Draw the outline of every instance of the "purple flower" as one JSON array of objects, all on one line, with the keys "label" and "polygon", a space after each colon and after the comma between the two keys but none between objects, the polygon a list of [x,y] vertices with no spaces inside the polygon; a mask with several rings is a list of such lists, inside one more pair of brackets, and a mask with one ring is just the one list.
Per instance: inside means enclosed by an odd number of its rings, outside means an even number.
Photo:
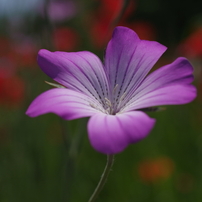
[{"label": "purple flower", "polygon": [[76,7],[75,2],[71,1],[51,1],[48,8],[48,13],[50,20],[58,22],[65,20],[68,20],[75,16],[77,11]]},{"label": "purple flower", "polygon": [[[54,22],[60,22],[65,20],[69,20],[74,17],[75,17],[76,13],[77,15],[78,10],[77,6],[75,2],[76,1],[70,0],[51,0],[48,4],[47,13],[50,20]],[[39,8],[38,7],[38,11],[44,18],[45,13],[44,12],[44,6],[46,6],[46,2],[41,2],[41,4]]]},{"label": "purple flower", "polygon": [[66,120],[70,120],[85,117],[90,117],[88,124],[88,132],[90,141],[93,147],[98,151],[107,154],[114,154],[122,151],[130,144],[135,143],[146,137],[155,124],[155,120],[151,118],[139,109],[162,105],[183,104],[191,102],[196,96],[196,88],[190,84],[193,80],[193,68],[187,59],[181,57],[176,59],[173,63],[167,65],[153,72],[147,76],[148,73],[166,49],[166,47],[156,42],[152,41],[140,40],[135,32],[125,27],[117,27],[114,31],[111,39],[106,49],[104,65],[97,56],[90,52],[85,51],[68,53],[64,52],[50,52],[47,50],[39,50],[38,63],[42,70],[50,77],[62,85],[61,88],[57,88],[49,90],[38,96],[30,105],[26,113],[31,117],[35,117],[47,113],[54,113]]}]

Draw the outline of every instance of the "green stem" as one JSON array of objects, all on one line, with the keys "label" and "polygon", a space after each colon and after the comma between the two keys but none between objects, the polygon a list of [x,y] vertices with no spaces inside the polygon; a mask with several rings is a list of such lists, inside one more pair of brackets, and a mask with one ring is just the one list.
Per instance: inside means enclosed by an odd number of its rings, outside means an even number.
[{"label": "green stem", "polygon": [[107,180],[109,173],[111,170],[114,160],[114,155],[108,155],[107,158],[107,163],[104,170],[100,180],[96,188],[88,202],[94,202],[98,196],[105,184]]}]

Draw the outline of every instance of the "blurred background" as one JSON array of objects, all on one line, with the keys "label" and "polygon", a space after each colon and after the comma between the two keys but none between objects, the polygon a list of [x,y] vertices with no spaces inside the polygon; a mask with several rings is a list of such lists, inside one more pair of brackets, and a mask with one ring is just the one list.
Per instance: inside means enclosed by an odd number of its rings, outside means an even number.
[{"label": "blurred background", "polygon": [[167,106],[165,111],[148,113],[157,120],[155,127],[149,136],[144,140],[134,145],[129,146],[124,152],[116,155],[114,165],[106,185],[97,200],[99,202],[190,202],[202,202],[202,196],[202,91],[202,1],[160,0],[63,0],[0,0],[0,138],[0,202],[78,202],[87,201],[97,185],[106,162],[106,156],[97,152],[90,146],[87,135],[86,128],[87,119],[64,121],[52,113],[35,118],[26,117],[25,112],[31,101],[39,94],[51,88],[44,81],[53,82],[39,68],[36,61],[37,52],[43,48],[51,50],[70,51],[79,51],[86,50],[96,53],[102,60],[105,47],[115,26],[120,25],[126,26],[136,31],[141,39],[154,40],[167,46],[168,50],[157,63],[154,69],[171,62],[179,56],[187,57],[193,65],[195,78],[194,84],[198,90],[198,96],[191,104],[175,106]]}]

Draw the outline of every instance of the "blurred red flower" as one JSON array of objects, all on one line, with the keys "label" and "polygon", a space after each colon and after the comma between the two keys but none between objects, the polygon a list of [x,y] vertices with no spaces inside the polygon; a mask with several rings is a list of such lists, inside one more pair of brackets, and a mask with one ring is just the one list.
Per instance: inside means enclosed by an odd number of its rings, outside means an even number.
[{"label": "blurred red flower", "polygon": [[187,57],[191,58],[192,57],[202,57],[202,27],[199,27],[194,31],[180,44],[179,48],[179,52]]},{"label": "blurred red flower", "polygon": [[189,34],[187,38],[185,38],[177,48],[178,55],[179,54],[180,54],[186,57],[190,60],[193,65],[194,69],[194,72],[195,82],[199,90],[198,91],[198,99],[202,100],[202,26],[199,26]]},{"label": "blurred red flower", "polygon": [[124,3],[124,0],[109,0],[111,1],[105,0],[98,0],[100,1],[95,1],[97,2],[97,6],[96,8],[91,15],[93,18],[91,16],[91,28],[92,40],[94,44],[97,48],[101,48],[106,45],[107,41],[110,39],[112,31],[117,24],[117,23],[120,25],[124,25],[125,20],[130,14],[134,9],[135,5],[134,6],[134,1],[130,1],[130,3],[123,15],[119,20],[121,22],[115,22],[121,11]]},{"label": "blurred red flower", "polygon": [[[111,36],[112,30],[113,30],[115,26],[119,25],[131,28],[132,29],[138,34],[141,39],[150,40],[154,40],[156,39],[156,35],[154,26],[150,23],[146,21],[131,21],[129,20],[130,16],[134,13],[136,8],[135,1],[130,1],[129,5],[127,7],[122,16],[118,16],[121,14],[124,3],[124,0],[99,0],[97,8],[93,13],[93,20],[91,20],[91,27],[92,41],[94,45],[98,48],[102,48],[106,45],[109,40]],[[117,18],[119,20],[116,22]]]},{"label": "blurred red flower", "polygon": [[25,85],[22,79],[14,75],[10,76],[6,76],[4,77],[0,72],[0,105],[4,107],[17,107],[21,104],[24,99],[25,87]]},{"label": "blurred red flower", "polygon": [[[15,40],[4,37],[0,37],[0,58],[1,72],[2,70],[2,65],[3,67],[7,66],[7,68],[10,68],[11,67],[11,63],[14,64],[16,70],[20,67],[25,67],[36,66],[36,60],[38,49],[37,45],[36,45],[35,41],[30,38],[28,39],[26,38]],[[2,64],[3,62],[3,66]]]},{"label": "blurred red flower", "polygon": [[75,51],[79,44],[79,36],[77,32],[72,28],[64,27],[60,27],[56,29],[55,30],[53,33],[53,41],[55,49],[61,51]]},{"label": "blurred red flower", "polygon": [[159,158],[141,161],[138,167],[138,172],[140,177],[143,182],[148,183],[155,183],[160,181],[158,180],[165,180],[169,178],[172,174],[174,169],[174,164],[172,160],[170,158],[166,157],[159,157]]},{"label": "blurred red flower", "polygon": [[[0,103],[1,107],[17,107],[21,104],[24,99],[25,89],[25,85],[23,80],[18,76],[17,75],[18,69],[18,65],[21,64],[27,64],[27,57],[26,57],[30,52],[26,49],[22,52],[20,48],[15,46],[13,41],[10,39],[6,37],[0,37],[0,45],[1,43],[0,50]],[[22,46],[24,44],[20,44],[22,48]],[[36,61],[36,57],[34,57],[35,59]]]}]

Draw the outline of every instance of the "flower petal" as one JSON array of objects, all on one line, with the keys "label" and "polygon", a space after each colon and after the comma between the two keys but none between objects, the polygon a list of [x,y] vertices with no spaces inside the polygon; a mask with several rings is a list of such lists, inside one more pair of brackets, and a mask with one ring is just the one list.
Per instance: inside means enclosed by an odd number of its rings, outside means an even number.
[{"label": "flower petal", "polygon": [[108,84],[104,70],[102,64],[100,60],[97,56],[90,52],[85,51],[79,52],[69,52],[71,53],[63,52],[52,52],[43,49],[39,51],[38,58],[38,63],[41,68],[45,73],[56,81],[65,86],[78,92],[81,92],[97,99],[103,98],[103,102],[108,93]]},{"label": "flower petal", "polygon": [[160,105],[177,104],[183,104],[191,102],[196,96],[196,88],[190,84],[193,80],[193,68],[187,59],[180,57],[175,60],[174,62],[159,69],[150,74],[135,91],[131,100],[127,105],[128,110],[131,110],[143,108]]},{"label": "flower petal", "polygon": [[[117,98],[121,97],[124,93],[127,94],[132,90],[138,87],[141,82],[166,49],[166,47],[162,45],[157,42],[152,41],[140,40],[136,33],[130,29],[125,27],[118,27],[114,30],[112,38],[108,44],[106,51],[105,60],[105,70],[107,75],[109,79],[111,91],[113,94],[111,99],[117,100]],[[116,88],[116,92],[113,91],[114,88]]]},{"label": "flower petal", "polygon": [[54,113],[63,118],[63,119],[70,120],[79,118],[92,116],[93,114],[99,112],[90,106],[90,104],[94,102],[88,97],[82,94],[68,89],[56,88],[47,91],[38,96],[30,105],[26,112],[27,115],[31,117],[35,117],[43,114],[50,113]]},{"label": "flower petal", "polygon": [[91,117],[88,124],[88,132],[90,141],[93,147],[98,151],[102,153],[109,154],[113,154],[118,153],[122,151],[130,144],[135,143],[146,137],[155,124],[155,120],[149,117],[145,113],[138,111],[130,112],[115,115],[108,115],[101,113],[96,114]]}]

